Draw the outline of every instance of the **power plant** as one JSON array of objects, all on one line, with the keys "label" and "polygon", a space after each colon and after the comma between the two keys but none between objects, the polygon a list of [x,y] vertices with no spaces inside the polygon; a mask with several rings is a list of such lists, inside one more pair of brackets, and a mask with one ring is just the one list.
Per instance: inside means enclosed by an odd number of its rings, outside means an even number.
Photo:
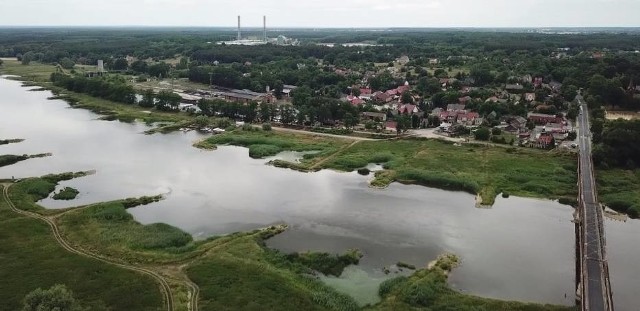
[{"label": "power plant", "polygon": [[276,38],[270,39],[267,34],[267,15],[263,16],[263,23],[262,36],[258,35],[253,37],[242,38],[242,29],[241,18],[240,14],[237,18],[237,35],[235,40],[231,41],[225,41],[217,42],[217,44],[234,45],[263,45],[268,43],[280,45],[295,45],[299,42],[281,35]]}]

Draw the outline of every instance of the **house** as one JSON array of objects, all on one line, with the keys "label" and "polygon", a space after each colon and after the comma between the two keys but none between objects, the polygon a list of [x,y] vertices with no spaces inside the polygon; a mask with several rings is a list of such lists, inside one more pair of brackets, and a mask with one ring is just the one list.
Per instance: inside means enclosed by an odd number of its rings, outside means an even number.
[{"label": "house", "polygon": [[286,95],[284,96],[290,97],[292,91],[296,89],[297,87],[298,86],[290,85],[285,85],[287,84],[283,85],[283,89],[282,93]]},{"label": "house", "polygon": [[524,86],[520,84],[506,84],[505,89],[506,90],[512,92],[519,92],[523,90],[524,88]]},{"label": "house", "polygon": [[351,101],[350,99],[350,103],[355,106],[359,106],[365,104],[365,101],[357,97],[354,97]]},{"label": "house", "polygon": [[461,105],[465,105],[473,99],[469,96],[463,96],[465,97],[460,97],[458,100],[458,101]]},{"label": "house", "polygon": [[466,106],[465,104],[450,104],[448,105],[447,106],[447,111],[449,112],[464,111]]},{"label": "house", "polygon": [[429,60],[429,64],[432,65],[437,65],[439,63],[439,59],[437,58],[430,58]]},{"label": "house", "polygon": [[552,81],[549,83],[549,87],[554,91],[559,91],[561,89],[562,85],[562,83],[556,81]]},{"label": "house", "polygon": [[440,122],[445,123],[452,123],[452,124],[456,122],[457,114],[457,112],[449,111],[443,111],[438,115],[440,120]]},{"label": "house", "polygon": [[537,124],[541,124],[544,125],[550,123],[562,122],[562,120],[557,117],[558,116],[545,114],[535,113],[529,113],[527,117],[528,117],[528,119]]},{"label": "house", "polygon": [[532,148],[549,149],[554,148],[555,146],[555,140],[552,134],[544,134],[544,133],[539,135],[536,139],[529,141],[528,146]]},{"label": "house", "polygon": [[391,131],[397,131],[397,122],[395,121],[386,121],[385,124],[385,129]]},{"label": "house", "polygon": [[420,112],[417,106],[416,105],[408,104],[401,104],[400,106],[399,104],[397,110],[398,114],[412,115],[417,114]]},{"label": "house", "polygon": [[392,96],[389,95],[385,92],[376,92],[375,94],[374,92],[373,98],[375,101],[383,103],[386,103],[392,100]]},{"label": "house", "polygon": [[457,118],[456,122],[463,125],[472,126],[478,125],[480,124],[476,124],[476,120],[480,117],[478,113],[476,112],[460,112],[457,114]]},{"label": "house", "polygon": [[537,77],[535,78],[533,83],[536,88],[542,86],[543,82],[543,78],[541,77]]},{"label": "house", "polygon": [[397,63],[404,66],[405,65],[407,65],[409,63],[410,59],[408,56],[404,55],[402,56],[396,60]]},{"label": "house", "polygon": [[362,119],[366,120],[370,120],[378,122],[386,122],[387,120],[387,114],[383,113],[369,112],[363,112],[361,115]]},{"label": "house", "polygon": [[524,97],[526,101],[530,102],[534,101],[536,97],[535,93],[525,93]]}]

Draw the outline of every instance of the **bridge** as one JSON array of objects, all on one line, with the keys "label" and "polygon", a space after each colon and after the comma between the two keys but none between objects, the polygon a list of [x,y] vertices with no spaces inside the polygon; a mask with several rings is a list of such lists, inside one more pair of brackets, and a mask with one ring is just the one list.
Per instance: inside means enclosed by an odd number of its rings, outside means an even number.
[{"label": "bridge", "polygon": [[579,128],[579,142],[580,150],[578,174],[579,184],[579,205],[576,211],[576,284],[577,302],[582,311],[614,311],[606,252],[606,245],[603,220],[603,210],[598,201],[596,190],[591,150],[591,143],[590,126],[587,106],[579,95],[577,99],[580,105]]}]

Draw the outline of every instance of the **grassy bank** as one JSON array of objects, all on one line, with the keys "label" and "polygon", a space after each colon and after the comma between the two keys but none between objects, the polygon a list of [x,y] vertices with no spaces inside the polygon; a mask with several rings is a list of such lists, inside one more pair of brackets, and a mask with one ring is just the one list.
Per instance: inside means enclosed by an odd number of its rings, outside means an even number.
[{"label": "grassy bank", "polygon": [[51,156],[51,154],[40,154],[36,155],[0,155],[0,167],[11,165],[19,162],[34,158],[40,158],[44,157]]},{"label": "grassy bank", "polygon": [[640,185],[640,169],[631,170],[613,169],[597,169],[596,176],[599,199],[602,203],[619,212],[628,214],[631,218],[640,218],[640,191],[638,185]]},{"label": "grassy bank", "polygon": [[73,291],[74,295],[82,304],[92,310],[158,310],[162,308],[162,297],[154,280],[142,275],[69,253],[56,243],[51,233],[51,229],[46,223],[19,215],[9,210],[4,199],[0,199],[0,257],[3,261],[0,265],[0,302],[0,310],[21,310],[22,298],[31,291],[39,287],[46,288],[56,284],[64,284]]},{"label": "grassy bank", "polygon": [[297,262],[289,260],[289,256],[265,248],[262,244],[263,237],[275,234],[272,230],[279,230],[278,227],[246,234],[240,234],[232,238],[228,237],[217,240],[219,246],[189,266],[187,272],[190,278],[200,286],[201,290],[200,310],[359,310],[358,306],[353,299],[330,288],[315,278],[303,273],[308,269]]},{"label": "grassy bank", "polygon": [[460,293],[448,287],[447,282],[447,274],[458,264],[455,256],[449,255],[440,257],[436,262],[408,277],[403,276],[388,280],[382,283],[379,291],[382,301],[377,305],[366,310],[451,310],[461,311],[468,310],[478,311],[491,310],[528,311],[543,310],[547,311],[560,310],[578,310],[574,307],[567,307],[503,301],[476,297]]},{"label": "grassy bank", "polygon": [[281,132],[257,130],[243,130],[239,129],[220,135],[216,135],[195,144],[195,146],[202,149],[214,149],[218,145],[228,145],[241,146],[249,148],[249,155],[253,158],[262,158],[275,155],[283,151],[318,151],[318,153],[310,154],[306,155],[302,162],[305,165],[311,166],[316,161],[333,153],[350,142],[344,139],[303,134],[285,133]]},{"label": "grassy bank", "polygon": [[0,145],[4,145],[14,143],[19,143],[25,140],[23,139],[2,139],[4,140],[0,140]]},{"label": "grassy bank", "polygon": [[513,195],[556,199],[560,198],[575,199],[577,194],[575,189],[576,175],[576,160],[573,155],[521,148],[506,148],[468,145],[458,146],[443,141],[419,139],[406,139],[383,141],[364,141],[348,149],[329,161],[323,163],[322,167],[347,171],[351,171],[364,167],[370,163],[384,164],[385,171],[377,172],[372,186],[383,187],[394,181],[411,184],[417,184],[451,190],[458,190],[481,195],[484,204],[492,205],[499,192],[507,192]]},{"label": "grassy bank", "polygon": [[155,109],[143,108],[136,105],[128,105],[98,98],[83,94],[73,92],[54,86],[49,80],[52,73],[56,72],[56,67],[52,65],[44,64],[33,62],[26,66],[15,60],[5,61],[0,71],[3,74],[20,76],[20,80],[26,81],[28,85],[36,85],[50,90],[56,95],[52,98],[62,99],[68,102],[73,108],[81,108],[90,110],[99,114],[105,115],[104,120],[120,120],[124,122],[131,122],[137,119],[148,123],[159,122],[176,122],[191,121],[193,117],[185,113],[174,113],[157,111]]},{"label": "grassy bank", "polygon": [[55,188],[60,181],[69,180],[85,176],[92,172],[80,172],[72,173],[68,173],[56,174],[47,175],[39,178],[31,178],[25,179],[16,184],[11,188],[10,195],[11,200],[15,202],[20,202],[16,206],[20,209],[28,211],[35,212],[42,214],[50,214],[60,212],[55,210],[47,210],[35,203],[38,201],[48,197],[55,189]]}]

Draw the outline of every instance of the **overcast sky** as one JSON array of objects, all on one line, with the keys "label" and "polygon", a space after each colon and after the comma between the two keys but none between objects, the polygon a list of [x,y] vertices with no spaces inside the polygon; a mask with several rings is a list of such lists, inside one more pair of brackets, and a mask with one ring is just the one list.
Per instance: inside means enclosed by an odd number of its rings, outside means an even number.
[{"label": "overcast sky", "polygon": [[134,25],[147,26],[220,26],[235,27],[237,15],[242,15],[244,26],[261,26],[263,15],[267,15],[269,25],[273,27],[289,26],[294,27],[542,27],[565,26],[597,27],[640,26],[640,0],[2,0],[0,7],[0,25],[27,26],[65,26],[69,25],[112,26]]}]

